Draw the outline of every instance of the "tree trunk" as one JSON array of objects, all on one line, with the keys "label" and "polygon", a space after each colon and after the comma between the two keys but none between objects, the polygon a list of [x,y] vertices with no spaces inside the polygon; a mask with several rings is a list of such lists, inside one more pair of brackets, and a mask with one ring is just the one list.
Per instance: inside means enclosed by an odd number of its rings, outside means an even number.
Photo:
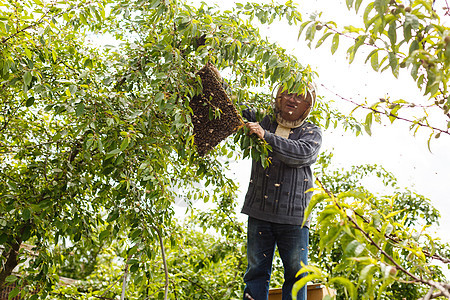
[{"label": "tree trunk", "polygon": [[9,251],[5,248],[2,254],[2,256],[6,258],[6,261],[0,271],[0,288],[4,287],[5,280],[8,276],[12,274],[13,269],[18,265],[18,254],[20,247],[21,243],[21,239],[16,239],[16,241],[10,245],[11,247]]}]

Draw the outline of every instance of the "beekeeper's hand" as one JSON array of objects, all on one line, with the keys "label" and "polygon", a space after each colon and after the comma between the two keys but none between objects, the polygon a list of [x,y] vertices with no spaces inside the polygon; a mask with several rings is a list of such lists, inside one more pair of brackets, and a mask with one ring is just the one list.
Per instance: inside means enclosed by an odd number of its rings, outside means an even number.
[{"label": "beekeeper's hand", "polygon": [[260,123],[254,122],[249,122],[245,124],[246,126],[249,130],[250,134],[256,134],[260,139],[264,139],[265,130],[258,124]]}]

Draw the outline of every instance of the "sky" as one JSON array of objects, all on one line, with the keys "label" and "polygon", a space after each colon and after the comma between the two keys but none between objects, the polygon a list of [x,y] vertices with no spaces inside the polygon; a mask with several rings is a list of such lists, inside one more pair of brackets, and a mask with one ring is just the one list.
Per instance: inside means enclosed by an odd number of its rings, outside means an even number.
[{"label": "sky", "polygon": [[[339,130],[328,130],[324,132],[322,151],[333,151],[333,163],[338,167],[346,167],[363,164],[376,164],[381,165],[396,176],[401,187],[406,187],[429,198],[433,204],[441,213],[440,227],[431,229],[432,235],[439,237],[445,242],[450,242],[450,231],[447,226],[450,222],[450,202],[448,189],[450,181],[448,170],[450,166],[450,135],[444,134],[438,139],[432,139],[430,152],[427,143],[430,132],[426,129],[420,129],[415,136],[406,122],[396,121],[391,125],[385,121],[383,125],[374,125],[371,136],[365,135],[357,137],[352,133]],[[309,49],[303,37],[297,40],[298,31],[294,27],[288,28],[279,24],[273,24],[260,27],[262,34],[267,36],[270,41],[276,42],[298,57],[301,63],[310,65],[320,75],[316,81],[319,95],[326,101],[333,101],[335,106],[347,111],[353,108],[347,101],[341,100],[340,96],[358,103],[375,103],[380,98],[391,97],[392,100],[401,98],[416,103],[424,103],[425,99],[409,74],[404,71],[397,80],[389,70],[382,73],[374,72],[370,66],[364,64],[365,56],[359,53],[351,66],[345,58],[347,47],[340,47],[333,56],[330,52],[330,40],[317,49]],[[360,19],[347,10],[345,1],[312,0],[304,1],[297,1],[304,20],[308,19],[308,15],[315,12],[322,12],[321,20],[332,20],[339,24],[360,24]],[[249,179],[251,162],[247,160],[242,160],[231,163],[231,174],[240,184],[239,200],[239,210],[242,205]],[[231,5],[236,1],[224,0],[218,4],[225,6]],[[436,0],[436,7],[445,7],[445,0]],[[368,111],[361,111],[360,117],[365,115]],[[444,18],[443,23],[449,21]]]}]

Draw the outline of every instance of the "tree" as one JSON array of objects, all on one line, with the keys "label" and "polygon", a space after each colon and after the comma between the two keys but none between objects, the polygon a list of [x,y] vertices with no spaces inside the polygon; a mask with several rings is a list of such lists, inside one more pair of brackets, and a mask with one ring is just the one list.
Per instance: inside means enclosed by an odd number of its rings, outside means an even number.
[{"label": "tree", "polygon": [[[425,256],[433,256],[444,261],[448,254],[449,246],[436,241],[426,232],[426,228],[439,222],[439,212],[432,207],[430,200],[406,188],[401,188],[398,184],[396,178],[382,167],[375,165],[356,166],[349,169],[331,170],[330,165],[332,154],[321,156],[317,175],[320,180],[320,185],[325,192],[316,194],[313,201],[318,205],[316,224],[312,231],[312,260],[315,266],[320,266],[321,271],[316,270],[310,276],[324,275],[330,282],[342,284],[334,287],[341,289],[338,298],[344,298],[344,294],[354,299],[371,299],[377,297],[381,299],[418,299],[427,292],[425,286],[412,284],[409,271],[423,278],[429,276],[430,280],[444,282],[445,278],[440,269],[429,263]],[[383,189],[378,188],[376,193],[372,193],[365,187],[363,182],[379,180]],[[417,255],[424,261],[412,259]]]},{"label": "tree", "polygon": [[[234,216],[236,184],[225,175],[223,157],[235,158],[241,154],[264,160],[265,145],[258,144],[242,132],[222,143],[206,156],[198,156],[193,139],[189,100],[203,89],[196,72],[209,61],[216,65],[232,88],[236,104],[245,102],[259,109],[269,110],[272,86],[280,83],[300,91],[315,75],[309,66],[304,66],[284,49],[261,36],[255,22],[264,24],[280,20],[293,24],[301,23],[301,15],[290,1],[284,5],[249,3],[225,10],[202,3],[197,7],[188,6],[182,1],[95,1],[87,0],[45,3],[35,0],[1,2],[0,25],[1,114],[0,119],[0,244],[2,248],[0,286],[14,282],[17,286],[9,296],[39,290],[29,299],[67,297],[120,297],[139,298],[143,295],[161,299],[207,297],[212,299],[233,298],[242,284],[236,280],[244,270],[242,225],[236,222]],[[215,203],[216,209],[206,214],[193,214],[194,224],[217,231],[213,237],[179,226],[174,219],[173,202],[179,193],[191,204],[198,200]],[[310,119],[326,128],[332,123],[359,134],[362,128],[353,117],[344,115],[319,99],[318,108]],[[83,288],[57,288],[59,275],[70,275],[82,280]],[[27,256],[20,244],[32,244],[35,255],[21,269],[20,276],[11,272]],[[199,283],[199,277],[216,278],[222,269],[224,274],[218,282]],[[352,293],[352,285],[335,278],[330,283],[343,283]],[[112,45],[96,42],[110,37]],[[349,231],[355,230],[351,224],[345,224]],[[228,239],[217,239],[218,234]],[[340,215],[336,204],[333,209]],[[402,278],[393,276],[400,283]]]},{"label": "tree", "polygon": [[[386,116],[392,124],[395,120],[401,120],[410,123],[410,128],[414,132],[424,127],[431,129],[431,137],[439,138],[441,134],[450,134],[450,125],[448,83],[448,72],[450,52],[448,29],[441,20],[441,16],[446,17],[450,11],[448,5],[442,8],[434,1],[411,1],[407,4],[397,1],[375,1],[371,2],[359,0],[355,1],[345,1],[349,10],[358,13],[361,19],[361,24],[339,25],[332,21],[321,20],[320,14],[311,15],[311,19],[301,24],[299,34],[305,33],[305,39],[311,48],[315,42],[315,47],[323,46],[328,38],[332,39],[331,44],[331,51],[334,55],[342,39],[353,41],[352,45],[347,49],[349,63],[353,63],[358,51],[366,55],[365,61],[377,72],[383,72],[390,69],[394,76],[398,77],[401,71],[409,71],[411,76],[417,84],[418,90],[430,99],[428,104],[420,104],[409,102],[404,99],[387,99],[380,97],[379,101],[373,104],[361,103],[354,103],[355,109],[363,108],[369,111],[364,124],[366,130],[370,135],[370,128],[373,121],[380,122],[382,117]],[[423,116],[414,118],[404,111],[411,109],[415,110],[424,109]],[[428,114],[433,111],[437,111],[441,113],[442,118],[435,120],[428,120]]]},{"label": "tree", "polygon": [[[125,279],[136,277],[135,256],[150,258],[161,252],[165,274],[163,285],[167,299],[170,281],[165,246],[166,242],[176,243],[176,236],[167,234],[173,229],[173,186],[183,187],[189,201],[234,198],[235,184],[223,175],[223,164],[218,158],[232,153],[236,148],[231,142],[225,143],[206,157],[199,157],[194,147],[188,100],[202,89],[195,73],[210,60],[222,69],[229,67],[236,76],[229,81],[235,86],[239,101],[245,101],[257,95],[251,89],[275,81],[291,70],[308,79],[311,72],[281,48],[262,39],[256,28],[239,16],[258,12],[243,7],[233,12],[223,12],[216,8],[185,6],[182,2],[140,1],[107,2],[79,1],[43,3],[39,1],[5,2],[1,11],[1,50],[2,90],[0,189],[2,264],[0,285],[13,282],[22,287],[23,296],[32,290],[39,290],[42,298],[52,291],[62,267],[67,272],[67,257],[79,257],[79,249],[90,250],[81,256],[93,258],[113,240],[120,241],[118,252],[126,267]],[[260,12],[272,18],[285,15],[291,20],[297,20],[299,15],[292,6],[259,7]],[[19,278],[11,272],[26,255],[19,247],[24,242],[32,245],[35,256],[24,266]],[[88,41],[89,39],[111,35],[123,44],[113,47],[98,47]],[[201,182],[211,187],[208,193],[197,188],[194,184]],[[77,276],[88,275],[90,270],[79,271]],[[11,292],[11,297],[19,293],[18,287]],[[292,85],[292,79],[285,77],[284,81]]]}]

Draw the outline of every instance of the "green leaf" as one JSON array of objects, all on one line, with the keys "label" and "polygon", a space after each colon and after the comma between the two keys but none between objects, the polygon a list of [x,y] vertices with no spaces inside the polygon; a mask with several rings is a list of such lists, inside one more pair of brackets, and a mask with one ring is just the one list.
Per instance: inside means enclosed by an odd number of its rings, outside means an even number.
[{"label": "green leaf", "polygon": [[378,71],[379,69],[379,64],[378,53],[379,49],[376,49],[372,51],[367,58],[368,60],[370,56],[370,62],[373,69],[373,70]]},{"label": "green leaf", "polygon": [[367,113],[366,119],[364,125],[365,130],[370,137],[372,133],[371,130],[372,122],[373,118],[373,114],[372,112],[368,114]]},{"label": "green leaf", "polygon": [[307,25],[313,21],[309,21],[302,23],[300,26],[298,36],[298,40],[300,37],[302,32]]},{"label": "green leaf", "polygon": [[139,228],[138,228],[132,232],[130,236],[131,239],[133,240],[142,235],[142,230]]},{"label": "green leaf", "polygon": [[278,57],[276,55],[272,55],[269,59],[268,66],[270,68],[272,68],[278,64]]},{"label": "green leaf", "polygon": [[406,25],[403,26],[403,34],[406,41],[409,41],[412,37],[412,32],[411,27],[412,26],[404,24]]},{"label": "green leaf", "polygon": [[385,220],[386,219],[392,218],[392,217],[397,215],[402,212],[406,210],[405,209],[401,209],[403,210],[400,210],[392,212],[385,216]]},{"label": "green leaf", "polygon": [[375,0],[374,5],[375,8],[379,15],[383,16],[384,14],[384,13],[388,7],[388,1],[384,0]]},{"label": "green leaf", "polygon": [[397,79],[398,76],[398,59],[395,54],[396,53],[391,52],[390,51],[388,55],[389,57],[389,66],[391,67],[393,74]]},{"label": "green leaf", "polygon": [[414,40],[411,44],[409,50],[409,55],[410,55],[415,51],[419,49],[419,42],[416,40]]},{"label": "green leaf", "polygon": [[390,40],[393,49],[396,43],[397,38],[396,29],[396,23],[394,19],[389,25],[388,34],[388,36]]},{"label": "green leaf", "polygon": [[328,194],[324,193],[319,193],[321,194],[313,194],[313,195],[307,208],[304,215],[304,223],[306,222],[307,218],[313,210],[317,204],[321,202],[326,199],[330,199],[329,198]]},{"label": "green leaf", "polygon": [[33,105],[35,101],[35,98],[33,97],[31,97],[27,99],[26,103],[26,107],[29,107]]},{"label": "green leaf", "polygon": [[112,222],[116,220],[119,216],[119,211],[118,209],[114,209],[108,216],[107,220],[106,221],[108,222]]},{"label": "green leaf", "polygon": [[161,106],[163,103],[164,97],[164,93],[160,92],[158,92],[155,97],[155,101],[157,105],[158,103],[158,106]]},{"label": "green leaf", "polygon": [[321,276],[318,274],[313,274],[309,274],[308,275],[301,278],[301,279],[294,283],[292,291],[292,299],[295,300],[297,299],[297,295],[299,290],[303,287],[306,286],[307,283],[316,280],[321,279]]},{"label": "green leaf", "polygon": [[77,92],[77,88],[78,89],[76,85],[70,85],[69,88],[70,93],[73,95]]},{"label": "green leaf", "polygon": [[105,155],[105,159],[107,159],[111,157],[116,155],[122,151],[119,149],[115,149],[109,152]]},{"label": "green leaf", "polygon": [[98,149],[100,153],[103,153],[103,144],[101,138],[98,138],[97,143]]},{"label": "green leaf", "polygon": [[139,263],[138,263],[131,265],[130,270],[131,273],[134,273],[138,271],[139,269]]},{"label": "green leaf", "polygon": [[445,48],[445,50],[444,54],[448,62],[449,60],[450,62],[450,43],[448,43]]},{"label": "green leaf", "polygon": [[359,47],[363,44],[365,40],[365,36],[359,36],[356,40],[354,45],[349,48],[348,50],[349,58],[348,57],[349,63],[352,63],[355,57],[357,51]]},{"label": "green leaf", "polygon": [[31,215],[31,213],[29,209],[28,208],[24,208],[22,211],[22,218],[26,221],[30,219]]},{"label": "green leaf", "polygon": [[10,275],[6,277],[5,281],[9,283],[15,282],[18,278],[14,275]]},{"label": "green leaf", "polygon": [[81,240],[81,233],[82,232],[78,231],[74,234],[73,241],[76,242],[77,242]]},{"label": "green leaf", "polygon": [[364,250],[365,248],[365,245],[356,240],[354,240],[348,244],[344,252],[350,256],[358,257]]},{"label": "green leaf", "polygon": [[93,61],[89,58],[87,58],[84,62],[84,67],[87,67],[92,69],[93,67]]},{"label": "green leaf", "polygon": [[80,16],[80,21],[81,19],[82,24],[87,25],[88,25],[87,19],[85,14],[83,13],[82,13],[78,16]]},{"label": "green leaf", "polygon": [[332,32],[327,32],[329,33],[324,34],[318,41],[316,45],[316,48],[320,47],[323,43],[329,36],[333,34]]},{"label": "green leaf", "polygon": [[348,279],[343,277],[336,277],[331,279],[330,279],[329,283],[332,284],[337,284],[345,287],[348,292],[349,292],[351,299],[357,299],[357,291],[355,287],[352,282]]},{"label": "green leaf", "polygon": [[362,2],[362,0],[356,0],[355,3],[354,7],[355,5],[355,11],[358,13],[360,7]]},{"label": "green leaf", "polygon": [[32,54],[30,50],[26,47],[24,49],[25,55],[26,55],[28,59],[31,59],[32,58]]},{"label": "green leaf", "polygon": [[139,275],[136,277],[135,278],[133,282],[135,285],[139,285],[143,280],[145,278],[141,275]]},{"label": "green leaf", "polygon": [[396,106],[392,109],[391,110],[389,114],[389,118],[392,124],[397,118],[397,113],[398,111],[401,107],[401,105],[394,105]]},{"label": "green leaf", "polygon": [[23,79],[26,86],[29,86],[31,82],[32,78],[32,76],[31,72],[28,71],[24,73]]},{"label": "green leaf", "polygon": [[17,296],[18,295],[20,291],[19,287],[15,287],[8,295],[8,300],[10,300]]},{"label": "green leaf", "polygon": [[316,25],[317,24],[313,23],[307,28],[306,35],[305,39],[308,40],[312,41],[314,39],[316,31]]},{"label": "green leaf", "polygon": [[81,102],[77,104],[76,109],[76,117],[79,117],[84,114],[85,108],[85,106],[83,102]]},{"label": "green leaf", "polygon": [[57,54],[55,50],[53,48],[52,50],[52,58],[54,63],[56,63],[57,59]]},{"label": "green leaf", "polygon": [[[364,32],[364,29],[360,28],[350,25],[343,27],[345,28],[345,32],[353,33],[357,33]],[[355,41],[359,39],[364,36],[358,36],[355,40]]]},{"label": "green leaf", "polygon": [[394,226],[389,223],[385,223],[384,225],[383,223],[383,226],[381,230],[381,233],[385,235],[390,235],[394,229]]},{"label": "green leaf", "polygon": [[[363,15],[363,18],[366,28],[367,29],[373,21],[370,21],[369,18],[370,13],[373,9],[374,7],[374,3],[372,2],[367,5]],[[375,16],[378,17],[378,15]]]},{"label": "green leaf", "polygon": [[335,33],[332,40],[331,51],[333,55],[336,51],[339,45],[339,40],[340,36],[337,32],[336,35]]},{"label": "green leaf", "polygon": [[128,146],[130,142],[130,138],[129,137],[125,137],[121,143],[120,148],[121,151],[124,151]]},{"label": "green leaf", "polygon": [[417,63],[414,63],[411,69],[411,75],[415,81],[416,79],[417,81],[418,76],[417,78],[419,67],[420,69],[421,64]]},{"label": "green leaf", "polygon": [[99,241],[103,241],[104,240],[110,235],[110,231],[109,230],[106,230],[102,231],[99,235]]},{"label": "green leaf", "polygon": [[348,9],[352,8],[353,2],[353,0],[346,0],[346,2]]},{"label": "green leaf", "polygon": [[420,26],[419,17],[414,14],[410,13],[406,13],[405,16],[405,21],[403,26],[406,27],[410,27],[415,30],[418,30]]},{"label": "green leaf", "polygon": [[319,242],[319,249],[330,249],[333,247],[334,243],[341,235],[343,230],[342,226],[334,226],[330,224],[330,230],[328,231],[326,236],[322,236]]},{"label": "green leaf", "polygon": [[376,267],[372,264],[370,264],[366,266],[361,270],[359,279],[360,281],[364,281],[368,276],[371,272],[372,268]]}]

